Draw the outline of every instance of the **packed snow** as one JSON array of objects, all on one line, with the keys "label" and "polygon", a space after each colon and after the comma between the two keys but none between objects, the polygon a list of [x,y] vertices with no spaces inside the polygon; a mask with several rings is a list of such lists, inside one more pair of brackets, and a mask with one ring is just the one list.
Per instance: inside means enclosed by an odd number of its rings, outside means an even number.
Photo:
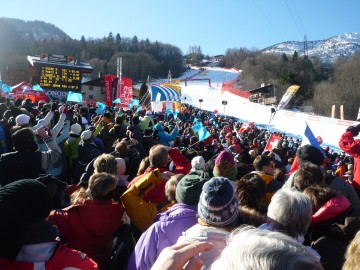
[{"label": "packed snow", "polygon": [[[316,137],[320,136],[323,140],[322,146],[329,146],[337,152],[341,151],[338,146],[338,141],[348,125],[357,124],[356,122],[317,116],[283,110],[277,112],[270,125],[269,124],[271,113],[271,107],[249,102],[248,100],[229,93],[220,94],[223,81],[229,81],[233,80],[239,76],[239,72],[234,70],[228,70],[216,68],[207,68],[199,74],[199,70],[195,68],[191,68],[180,77],[172,80],[178,82],[181,87],[181,96],[182,102],[210,111],[217,111],[221,114],[238,118],[244,122],[254,121],[258,126],[272,130],[281,131],[295,137],[301,137],[304,132],[306,124],[307,123]],[[185,87],[184,79],[196,75],[194,78],[198,79],[211,78],[211,86],[209,87],[208,81],[188,81]],[[227,105],[222,105],[223,100],[227,100]],[[199,99],[203,100],[200,104]]]}]

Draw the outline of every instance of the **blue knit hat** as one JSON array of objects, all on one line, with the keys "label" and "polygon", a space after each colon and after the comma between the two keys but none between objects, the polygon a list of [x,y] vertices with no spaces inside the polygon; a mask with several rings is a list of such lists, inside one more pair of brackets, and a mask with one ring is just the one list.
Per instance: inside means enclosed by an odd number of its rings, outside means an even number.
[{"label": "blue knit hat", "polygon": [[198,214],[201,219],[207,224],[220,227],[235,226],[237,220],[238,212],[238,201],[232,185],[229,179],[222,177],[213,177],[208,181],[204,184],[200,198],[198,206]]}]

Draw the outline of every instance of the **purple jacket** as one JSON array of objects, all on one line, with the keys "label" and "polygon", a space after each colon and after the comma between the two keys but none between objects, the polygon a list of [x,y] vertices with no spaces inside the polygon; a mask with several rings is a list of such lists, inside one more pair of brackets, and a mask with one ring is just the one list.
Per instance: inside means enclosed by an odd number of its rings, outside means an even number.
[{"label": "purple jacket", "polygon": [[197,223],[197,205],[193,206],[186,205],[186,204],[179,203],[174,205],[167,211],[159,214],[155,220],[157,221],[143,233],[137,243],[128,263],[128,270],[146,270],[150,269],[164,248],[174,245],[183,232]]}]

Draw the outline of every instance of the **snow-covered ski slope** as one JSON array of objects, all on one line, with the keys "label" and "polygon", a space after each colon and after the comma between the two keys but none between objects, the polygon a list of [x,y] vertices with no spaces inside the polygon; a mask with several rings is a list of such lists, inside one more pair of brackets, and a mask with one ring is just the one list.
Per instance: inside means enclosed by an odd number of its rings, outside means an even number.
[{"label": "snow-covered ski slope", "polygon": [[[233,80],[239,76],[239,72],[234,70],[228,70],[217,68],[206,68],[207,70],[199,72],[197,68],[191,68],[180,77],[173,80],[176,81],[180,80],[179,84],[181,87],[181,98],[183,103],[187,103],[196,107],[200,107],[199,99],[202,99],[201,108],[206,110],[213,111],[217,110],[219,113],[236,117],[244,121],[253,121],[258,125],[271,130],[279,130],[294,136],[302,136],[307,122],[315,137],[320,136],[323,140],[323,146],[329,146],[339,152],[338,143],[340,137],[348,126],[353,124],[357,124],[357,122],[336,119],[283,110],[277,112],[270,125],[269,123],[271,112],[271,107],[249,102],[247,99],[228,93],[221,94],[222,83]],[[210,78],[211,82],[211,86],[209,87],[208,81],[202,80],[188,81],[185,87],[185,79],[193,76],[199,74],[192,78],[199,79]],[[227,100],[227,105],[222,105],[223,100]]]}]

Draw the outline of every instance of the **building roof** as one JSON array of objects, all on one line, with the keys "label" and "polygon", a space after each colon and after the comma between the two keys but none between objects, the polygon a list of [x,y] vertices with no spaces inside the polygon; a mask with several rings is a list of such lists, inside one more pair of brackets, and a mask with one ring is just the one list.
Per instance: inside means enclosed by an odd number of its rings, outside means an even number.
[{"label": "building roof", "polygon": [[29,62],[32,66],[45,65],[49,66],[66,67],[72,67],[70,68],[81,70],[81,72],[86,73],[92,73],[94,70],[92,66],[91,66],[89,62],[79,60],[72,57],[71,57],[60,55],[44,54],[43,57],[39,56],[29,56],[28,54],[27,58]]}]

